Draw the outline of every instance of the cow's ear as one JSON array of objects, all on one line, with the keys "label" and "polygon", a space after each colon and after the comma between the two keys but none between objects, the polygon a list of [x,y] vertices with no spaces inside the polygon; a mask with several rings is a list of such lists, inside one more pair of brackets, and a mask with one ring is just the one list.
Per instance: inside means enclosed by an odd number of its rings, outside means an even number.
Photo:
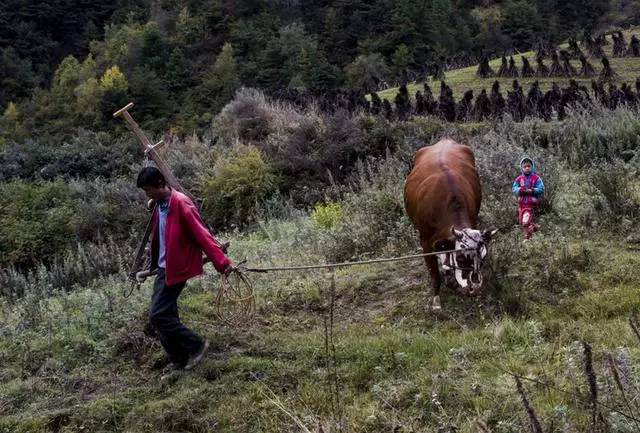
[{"label": "cow's ear", "polygon": [[495,235],[499,230],[500,229],[487,229],[489,230],[485,230],[482,232],[482,236],[485,241],[490,241]]},{"label": "cow's ear", "polygon": [[449,251],[454,249],[455,248],[455,244],[453,240],[449,239],[440,239],[436,241],[435,241],[432,246],[434,251]]}]

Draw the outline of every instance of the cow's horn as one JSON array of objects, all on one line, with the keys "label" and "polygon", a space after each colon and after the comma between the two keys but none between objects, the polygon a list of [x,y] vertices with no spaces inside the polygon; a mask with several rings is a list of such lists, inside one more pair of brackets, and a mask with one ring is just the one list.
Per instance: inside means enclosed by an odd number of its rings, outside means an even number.
[{"label": "cow's horn", "polygon": [[463,236],[463,232],[456,229],[455,228],[453,225],[451,228],[451,232],[456,238],[461,239]]},{"label": "cow's horn", "polygon": [[493,238],[493,236],[500,230],[496,228],[497,229],[488,229],[483,231],[483,237],[485,240],[489,240]]}]

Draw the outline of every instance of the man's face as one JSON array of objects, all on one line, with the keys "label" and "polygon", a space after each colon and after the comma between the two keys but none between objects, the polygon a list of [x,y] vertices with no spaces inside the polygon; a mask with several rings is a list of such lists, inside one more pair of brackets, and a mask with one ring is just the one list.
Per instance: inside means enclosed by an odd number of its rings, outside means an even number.
[{"label": "man's face", "polygon": [[144,186],[142,189],[144,190],[148,198],[156,200],[163,200],[165,196],[165,187],[163,186],[158,187],[152,186]]},{"label": "man's face", "polygon": [[524,162],[522,165],[522,170],[525,175],[529,175],[531,172],[532,167],[531,163],[527,162]]}]

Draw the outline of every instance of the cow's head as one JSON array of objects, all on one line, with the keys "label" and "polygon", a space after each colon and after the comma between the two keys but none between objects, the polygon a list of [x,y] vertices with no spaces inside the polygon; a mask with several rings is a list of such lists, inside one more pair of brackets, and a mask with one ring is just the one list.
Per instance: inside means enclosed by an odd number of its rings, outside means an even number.
[{"label": "cow's head", "polygon": [[488,244],[498,230],[477,230],[469,228],[458,230],[451,226],[451,237],[446,239],[436,241],[433,246],[435,251],[465,250],[454,253],[437,255],[439,265],[441,272],[453,274],[461,292],[465,294],[472,295],[476,294],[481,290],[483,282],[482,269],[483,265],[488,253]]}]

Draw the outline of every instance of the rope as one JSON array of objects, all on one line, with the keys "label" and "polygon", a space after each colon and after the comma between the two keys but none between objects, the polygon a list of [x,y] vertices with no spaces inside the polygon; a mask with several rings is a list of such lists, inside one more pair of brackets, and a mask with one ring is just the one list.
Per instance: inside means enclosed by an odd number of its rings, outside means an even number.
[{"label": "rope", "polygon": [[215,311],[218,319],[230,325],[239,325],[250,322],[255,315],[256,309],[254,290],[253,284],[245,273],[235,268],[229,275],[221,275],[220,280],[219,289],[215,298]]},{"label": "rope", "polygon": [[[458,249],[395,257],[374,259],[359,261],[313,265],[289,266],[258,268],[247,268],[242,261],[229,275],[221,275],[218,289],[215,299],[215,313],[218,319],[230,325],[240,325],[252,320],[256,312],[255,293],[253,284],[248,275],[251,272],[260,273],[290,271],[299,271],[321,269],[331,270],[338,268],[371,264],[412,260],[442,254],[450,254],[465,251],[473,250],[473,248]],[[138,283],[145,278],[156,274],[157,270],[139,272],[136,276]],[[132,291],[137,283],[133,283]],[[203,262],[209,262],[206,258]]]},{"label": "rope", "polygon": [[261,273],[285,271],[296,271],[320,269],[330,269],[379,263],[403,261],[412,260],[436,255],[457,253],[457,252],[474,250],[471,248],[462,248],[464,249],[450,250],[403,256],[387,258],[373,259],[369,260],[326,264],[318,265],[287,266],[277,267],[255,268],[249,268],[241,266],[238,269],[242,272],[254,272]]}]

